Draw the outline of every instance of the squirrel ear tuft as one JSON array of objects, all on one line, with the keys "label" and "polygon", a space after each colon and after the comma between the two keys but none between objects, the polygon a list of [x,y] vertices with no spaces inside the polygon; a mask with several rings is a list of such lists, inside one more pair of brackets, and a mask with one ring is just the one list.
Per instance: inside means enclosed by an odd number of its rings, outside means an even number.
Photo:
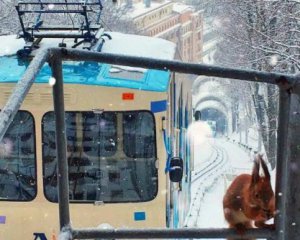
[{"label": "squirrel ear tuft", "polygon": [[264,177],[268,180],[270,180],[270,174],[267,166],[265,162],[262,157],[263,156],[259,154],[258,156],[260,163],[261,164],[264,175]]},{"label": "squirrel ear tuft", "polygon": [[252,172],[251,187],[252,187],[258,183],[260,176],[259,177],[260,162],[258,158],[259,157],[256,157],[254,163],[253,169]]}]

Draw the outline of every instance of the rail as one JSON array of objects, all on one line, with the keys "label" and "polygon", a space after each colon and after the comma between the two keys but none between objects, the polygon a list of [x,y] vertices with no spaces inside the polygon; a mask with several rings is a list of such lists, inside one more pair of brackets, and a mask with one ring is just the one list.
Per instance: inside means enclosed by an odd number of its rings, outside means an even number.
[{"label": "rail", "polygon": [[[191,207],[185,222],[184,226],[191,227],[196,227],[200,212],[201,208],[201,204],[200,204],[203,200],[207,192],[214,186],[217,181],[222,175],[226,169],[226,163],[228,163],[227,155],[224,155],[225,150],[219,146],[213,146],[213,152],[209,158],[214,160],[208,162],[199,170],[194,171],[192,175],[192,182],[194,185],[196,181],[198,187],[195,194],[192,200]],[[195,213],[197,214],[192,214]]]},{"label": "rail", "polygon": [[[214,157],[213,161],[210,161],[200,169],[195,171],[194,172],[192,175],[192,182],[198,181],[201,177],[202,178],[208,174],[212,173],[212,172],[217,170],[224,165],[223,161],[223,153],[220,153],[220,150],[215,148],[214,150],[216,154]],[[221,154],[222,156],[220,156]]]},{"label": "rail", "polygon": [[[72,229],[69,212],[68,179],[66,153],[66,138],[65,134],[63,88],[62,60],[91,61],[154,69],[166,70],[183,73],[235,79],[276,84],[280,89],[280,103],[277,156],[276,191],[276,208],[278,212],[275,218],[276,230],[262,229],[251,229],[241,238],[262,237],[290,240],[297,240],[300,233],[300,211],[296,210],[300,208],[300,175],[296,170],[300,164],[300,123],[299,119],[300,107],[300,75],[291,75],[218,67],[201,64],[194,64],[175,61],[170,61],[100,53],[81,50],[60,48],[48,48],[40,51],[32,61],[24,75],[18,83],[8,101],[0,113],[0,142],[33,83],[35,78],[45,62],[49,62],[52,70],[52,75],[57,83],[53,86],[54,100],[54,107],[56,118],[57,143],[58,164],[59,178],[58,184],[59,190],[59,207],[60,227],[62,232],[61,239],[116,238],[196,238],[241,237],[232,229],[146,229],[118,229],[106,230],[94,228],[88,229]],[[288,167],[291,165],[297,168]]]}]

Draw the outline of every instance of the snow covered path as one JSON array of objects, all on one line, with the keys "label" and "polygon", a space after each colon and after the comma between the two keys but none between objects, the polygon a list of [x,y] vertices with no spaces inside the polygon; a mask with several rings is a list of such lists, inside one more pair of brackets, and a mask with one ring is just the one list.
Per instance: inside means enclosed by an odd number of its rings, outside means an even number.
[{"label": "snow covered path", "polygon": [[197,220],[197,226],[201,228],[223,228],[227,226],[227,225],[224,218],[223,217],[223,213],[222,204],[220,204],[220,201],[222,201],[222,196],[223,196],[225,192],[224,185],[224,179],[220,178],[214,185],[206,194],[204,199],[201,205],[201,210],[199,216]]},{"label": "snow covered path", "polygon": [[237,175],[241,173],[250,173],[253,165],[253,157],[251,156],[236,144],[229,142],[224,139],[213,139],[198,147],[199,151],[195,153],[195,171],[205,167],[209,164],[213,164],[216,157],[221,164],[214,166],[211,173],[206,177],[193,182],[192,189],[192,207],[190,213],[191,218],[187,225],[188,227],[211,228],[226,228],[227,224],[223,216],[222,200],[225,192],[232,179]]},{"label": "snow covered path", "polygon": [[[222,202],[225,192],[234,177],[242,173],[251,173],[252,171],[254,157],[237,144],[226,140],[226,139],[221,138],[219,139],[210,139],[198,147],[199,151],[195,153],[195,172],[199,172],[199,168],[206,168],[209,164],[214,167],[210,169],[211,173],[198,180],[193,182],[192,187],[192,205],[186,227],[211,228],[227,228],[227,224],[224,218]],[[274,181],[275,178],[275,171],[271,171],[271,177]],[[224,240],[223,238],[215,240]],[[222,164],[217,165],[218,162]]]}]

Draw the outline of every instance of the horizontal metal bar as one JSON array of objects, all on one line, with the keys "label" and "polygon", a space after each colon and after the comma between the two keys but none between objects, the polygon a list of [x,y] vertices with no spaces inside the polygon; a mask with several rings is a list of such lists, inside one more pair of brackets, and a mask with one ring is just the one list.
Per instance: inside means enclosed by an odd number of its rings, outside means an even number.
[{"label": "horizontal metal bar", "polygon": [[41,50],[35,57],[31,62],[23,76],[18,82],[15,87],[6,104],[0,113],[0,142],[4,135],[10,124],[13,120],[16,113],[20,107],[27,94],[31,87],[34,81],[45,62],[47,61],[49,56],[49,52],[45,50]]},{"label": "horizontal metal bar", "polygon": [[98,0],[97,2],[26,2],[22,1],[24,2],[19,2],[18,5],[51,5],[49,4],[54,5],[99,5],[99,4]]},{"label": "horizontal metal bar", "polygon": [[227,68],[203,64],[189,63],[177,61],[155,59],[149,58],[120,55],[101,53],[75,49],[65,49],[53,48],[49,51],[62,51],[62,57],[67,60],[93,61],[113,64],[154,69],[167,70],[182,73],[201,75],[219,77],[224,78],[228,78],[258,82],[262,82],[270,84],[276,84],[280,87],[287,89],[291,88],[296,81],[296,77],[292,75],[277,73],[263,72],[251,70],[247,70],[232,68]]},{"label": "horizontal metal bar", "polygon": [[76,13],[81,14],[87,12],[91,12],[94,10],[87,9],[85,10],[20,10],[17,12],[22,13]]},{"label": "horizontal metal bar", "polygon": [[[57,31],[68,30],[77,30],[82,28],[86,28],[86,26],[79,25],[75,26],[69,25],[49,25],[45,26],[42,26],[37,28],[37,29],[34,27],[26,27],[27,32],[29,29],[30,31],[33,30],[53,30]],[[100,25],[91,25],[88,27],[92,30],[97,30],[102,26]]]},{"label": "horizontal metal bar", "polygon": [[275,236],[275,231],[267,229],[251,229],[247,230],[245,234],[241,236],[237,234],[235,230],[231,229],[205,229],[193,228],[171,229],[106,229],[88,228],[86,229],[72,229],[71,231],[73,239],[92,239],[96,238],[107,239],[116,238],[120,239],[129,238],[135,239],[142,238],[160,239],[165,238],[234,238],[238,237],[239,239],[256,238],[270,238]]},{"label": "horizontal metal bar", "polygon": [[[32,36],[36,38],[86,38],[87,36],[82,33],[77,33],[59,32],[33,32]],[[24,37],[24,34],[22,33],[18,36],[23,37]]]}]

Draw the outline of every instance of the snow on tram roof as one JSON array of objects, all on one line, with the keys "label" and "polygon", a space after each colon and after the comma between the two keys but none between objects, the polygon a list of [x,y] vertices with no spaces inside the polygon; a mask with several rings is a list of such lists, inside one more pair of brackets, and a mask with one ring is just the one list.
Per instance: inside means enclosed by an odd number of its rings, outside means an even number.
[{"label": "snow on tram roof", "polygon": [[[101,51],[105,53],[119,54],[131,56],[144,57],[159,59],[170,60],[174,59],[176,46],[175,44],[169,41],[163,39],[144,36],[114,32],[107,32],[112,38],[111,40],[105,39],[106,40]],[[3,47],[0,48],[0,56],[4,56],[13,55],[20,49],[24,47],[25,43],[23,39],[17,39],[16,35],[10,35],[6,36],[0,36],[0,40]],[[44,39],[40,44],[40,48],[51,47],[57,47],[62,40],[60,39]],[[64,40],[69,48],[72,44],[74,44],[73,40],[69,39]]]},{"label": "snow on tram roof", "polygon": [[176,46],[175,44],[169,41],[163,39],[157,38],[138,35],[126,34],[115,32],[107,32],[112,38],[111,40],[107,40],[103,46],[102,52],[115,54],[119,54],[132,56],[154,58],[159,59],[170,60],[174,59]]},{"label": "snow on tram roof", "polygon": [[[105,64],[90,65],[90,63],[77,62],[77,63],[71,61],[63,63],[64,79],[65,83],[73,84],[94,85],[114,87],[119,87],[149,91],[165,92],[169,88],[170,72],[152,69],[145,69]],[[112,32],[106,33],[112,36],[112,40],[106,40],[101,51],[107,53],[133,56],[167,60],[174,59],[176,46],[174,43],[162,39]],[[15,35],[9,36],[0,36],[0,40],[4,47],[0,52],[0,82],[15,82],[19,80],[24,73],[28,65],[21,62],[24,60],[16,58],[16,52],[24,47],[25,43],[23,39],[17,39]],[[47,83],[51,74],[51,70],[46,63],[41,70],[35,81],[38,83]],[[52,47],[56,46],[63,40],[59,39],[43,39],[39,48]],[[71,47],[75,42],[71,39],[67,39],[63,42],[66,43],[67,47]]]},{"label": "snow on tram roof", "polygon": [[17,39],[17,36],[15,35],[3,35],[5,36],[0,36],[1,47],[0,48],[0,56],[13,55],[20,49],[24,47],[25,43],[23,39]]}]

